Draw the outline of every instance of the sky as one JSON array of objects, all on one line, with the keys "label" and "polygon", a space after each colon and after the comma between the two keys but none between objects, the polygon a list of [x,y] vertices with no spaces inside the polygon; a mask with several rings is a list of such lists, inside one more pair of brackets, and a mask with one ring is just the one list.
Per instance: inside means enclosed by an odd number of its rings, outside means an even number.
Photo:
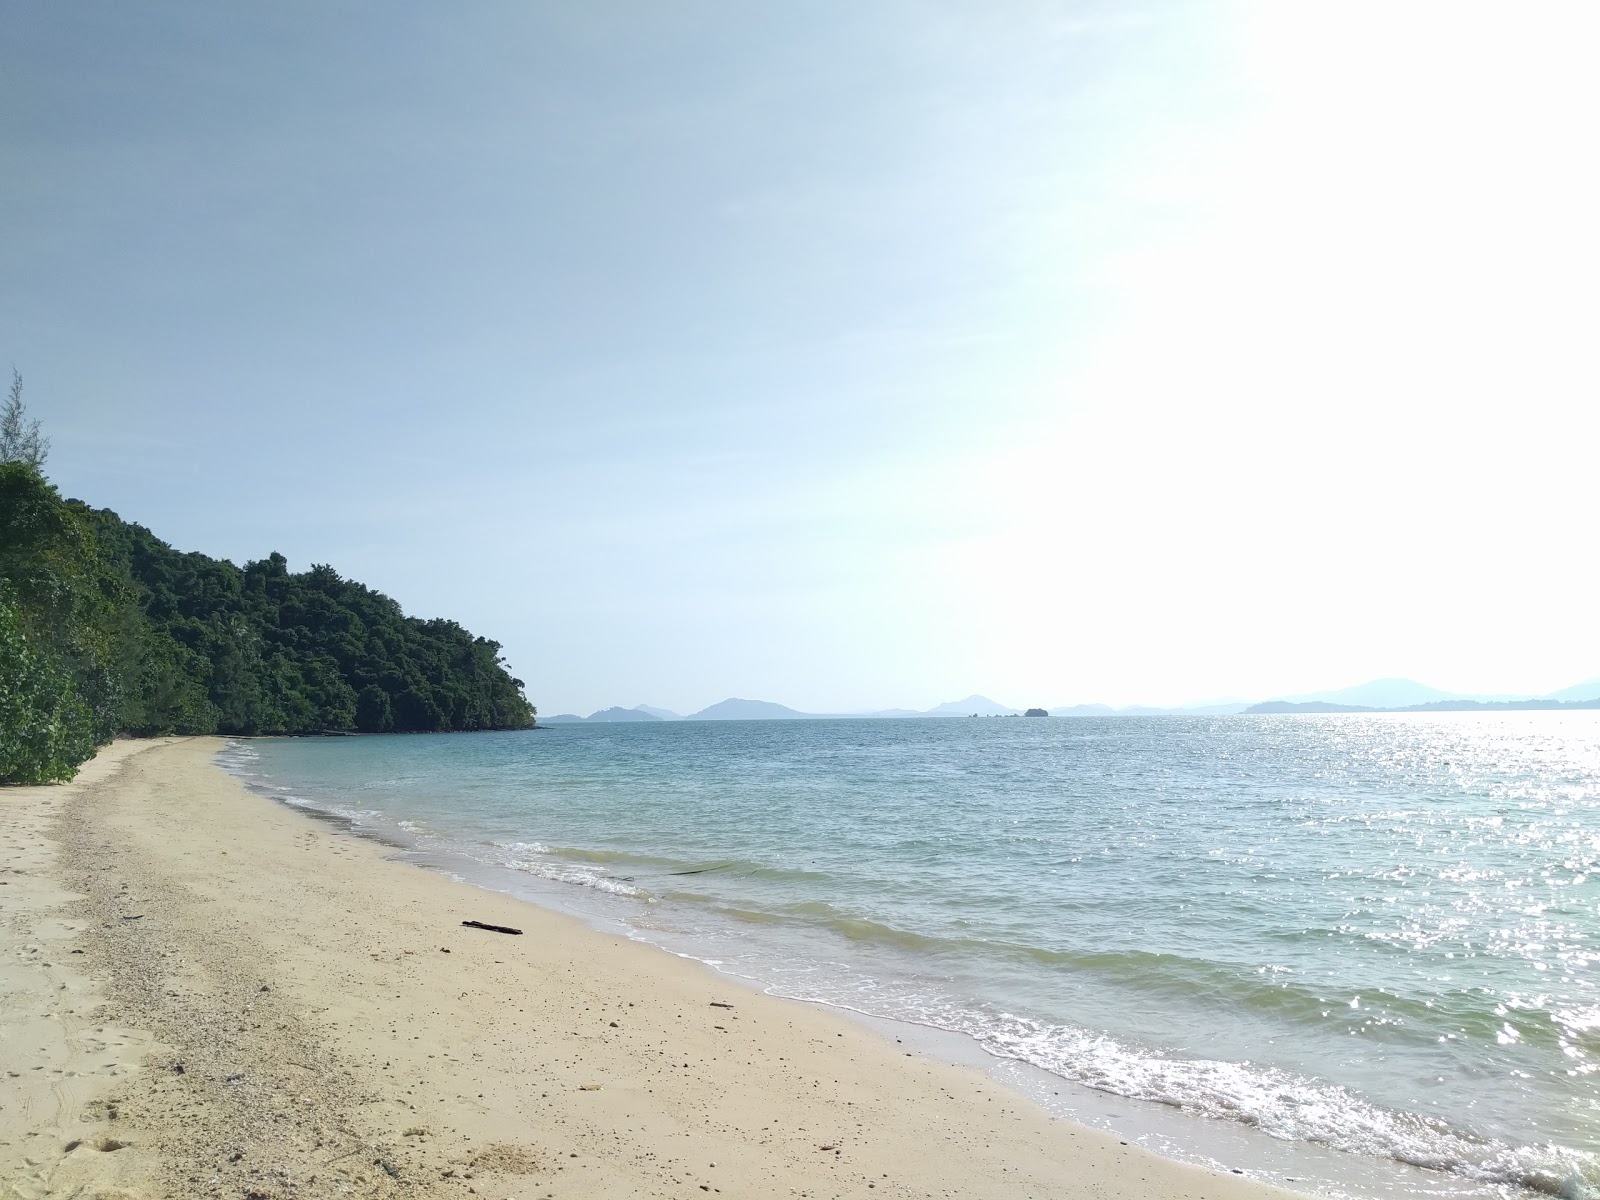
[{"label": "sky", "polygon": [[244,562],[280,550],[297,570],[325,561],[424,616],[446,615],[499,642],[542,713],[648,703],[690,712],[732,694],[820,712],[927,706],[978,691],[1009,704],[1165,704],[1284,695],[1396,675],[1463,692],[1540,693],[1600,675],[1596,535],[1600,447],[1600,166],[1593,152],[1600,13],[1591,3],[1385,0],[956,3],[421,4],[293,0],[257,6],[89,1],[0,7],[0,367],[14,364],[54,446],[47,470],[64,491],[149,526],[174,546]]}]

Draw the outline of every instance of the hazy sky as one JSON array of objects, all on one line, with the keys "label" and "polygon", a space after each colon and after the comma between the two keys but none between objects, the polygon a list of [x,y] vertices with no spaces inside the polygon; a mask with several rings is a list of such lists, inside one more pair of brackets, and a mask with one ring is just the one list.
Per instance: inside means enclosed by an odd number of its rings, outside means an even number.
[{"label": "hazy sky", "polygon": [[1379,2],[604,4],[283,2],[265,5],[16,1],[0,7],[0,365],[15,363],[55,445],[49,468],[64,490],[150,526],[175,545],[243,561],[280,549],[298,569],[322,560],[393,595],[415,615],[448,615],[502,642],[543,713],[647,702],[688,711],[733,694],[823,711],[932,703],[980,690],[1010,704],[1255,698],[1402,674],[1461,691],[1545,691],[1600,674],[1596,527],[1600,476],[1600,163],[1595,156],[1600,12],[1592,3]]}]

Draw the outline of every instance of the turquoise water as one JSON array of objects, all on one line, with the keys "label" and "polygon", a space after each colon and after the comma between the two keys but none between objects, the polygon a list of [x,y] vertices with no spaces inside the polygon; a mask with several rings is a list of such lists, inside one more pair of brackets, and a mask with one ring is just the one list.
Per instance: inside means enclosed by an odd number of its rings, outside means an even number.
[{"label": "turquoise water", "polygon": [[1099,1091],[1252,1126],[1273,1136],[1426,1167],[1464,1180],[1585,1198],[1600,1195],[1600,713],[1288,717],[699,722],[556,727],[527,733],[238,742],[224,759],[258,788],[497,871],[571,885],[642,935],[688,947],[774,990],[963,1033],[988,1050]]}]

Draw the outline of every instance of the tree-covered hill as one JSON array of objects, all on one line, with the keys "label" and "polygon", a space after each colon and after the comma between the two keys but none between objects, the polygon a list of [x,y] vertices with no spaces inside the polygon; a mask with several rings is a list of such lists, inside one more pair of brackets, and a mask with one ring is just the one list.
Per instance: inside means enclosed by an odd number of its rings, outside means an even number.
[{"label": "tree-covered hill", "polygon": [[473,635],[451,620],[407,618],[395,601],[322,565],[294,574],[279,553],[244,565],[174,550],[147,529],[58,494],[34,461],[0,461],[0,783],[68,778],[97,745],[118,734],[296,734],[321,732],[458,731],[531,727],[535,713],[493,642]]},{"label": "tree-covered hill", "polygon": [[[113,511],[84,509],[106,558],[116,572],[136,584],[145,621],[167,650],[146,701],[155,705],[135,732],[156,732],[174,724],[209,725],[220,733],[300,733],[322,731],[454,731],[526,727],[534,721],[520,682],[504,671],[498,644],[472,635],[452,620],[407,618],[395,601],[322,565],[294,574],[277,552],[243,567],[195,553],[177,553],[142,526],[123,522]],[[188,680],[206,684],[203,702]]]}]

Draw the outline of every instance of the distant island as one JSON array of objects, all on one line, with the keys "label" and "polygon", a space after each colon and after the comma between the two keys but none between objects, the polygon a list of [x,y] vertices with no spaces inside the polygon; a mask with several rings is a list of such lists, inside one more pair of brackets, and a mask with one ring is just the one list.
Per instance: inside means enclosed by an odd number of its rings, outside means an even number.
[{"label": "distant island", "polygon": [[1208,705],[1185,708],[1157,708],[1137,706],[1118,709],[1103,705],[1082,705],[1021,709],[1008,706],[976,693],[962,699],[942,703],[928,709],[895,708],[852,712],[805,712],[775,702],[730,698],[688,715],[642,704],[629,708],[613,706],[584,716],[573,713],[562,713],[540,719],[542,724],[637,722],[655,719],[666,721],[835,719],[858,718],[953,718],[1025,716],[1046,717],[1182,715],[1233,715],[1243,712],[1247,704]]},{"label": "distant island", "polygon": [[1588,700],[1533,699],[1496,701],[1442,700],[1397,707],[1374,707],[1318,701],[1303,702],[1271,701],[1251,706],[1244,711],[1248,714],[1331,713],[1407,713],[1501,711],[1536,711],[1600,709],[1600,697]]},{"label": "distant island", "polygon": [[1402,712],[1540,711],[1600,707],[1600,679],[1591,679],[1542,696],[1492,695],[1464,695],[1447,692],[1409,679],[1385,678],[1331,691],[1275,698],[1243,710],[1251,714]]},{"label": "distant island", "polygon": [[781,720],[810,719],[834,715],[804,713],[777,703],[730,698],[686,716],[667,710],[641,705],[631,709],[613,707],[594,712],[587,717],[566,713],[545,718],[546,725],[583,722],[600,723],[653,721],[750,720]]},{"label": "distant island", "polygon": [[1050,709],[1035,707],[1024,710],[1007,706],[977,693],[961,699],[942,703],[925,710],[898,708],[852,712],[807,712],[769,701],[729,698],[687,715],[643,704],[628,708],[613,706],[585,715],[562,713],[543,718],[541,724],[641,722],[646,721],[777,720],[869,718],[933,718],[1087,716],[1120,715],[1223,715],[1243,712],[1245,704],[1182,709],[1129,708],[1115,709],[1100,705],[1073,706]]},{"label": "distant island", "polygon": [[983,696],[973,695],[962,700],[944,703],[925,711],[897,709],[850,713],[816,713],[800,711],[784,705],[768,701],[729,698],[688,715],[681,715],[670,710],[641,705],[628,709],[615,706],[597,711],[586,717],[571,713],[562,713],[544,718],[542,724],[638,722],[651,720],[686,721],[837,719],[848,718],[1011,716],[1020,715],[1019,710],[1001,705]]},{"label": "distant island", "polygon": [[570,714],[562,714],[546,719],[546,723],[579,720],[586,720],[599,723],[628,722],[645,722],[662,721],[663,717],[637,708],[631,709],[615,706],[591,714],[587,719]]},{"label": "distant island", "polygon": [[[200,553],[179,553],[142,526],[61,495],[41,472],[45,445],[33,425],[31,441],[0,438],[0,767],[0,782],[45,782],[70,778],[78,765],[116,735],[217,734],[236,735],[520,729],[534,726],[536,713],[492,641],[475,636],[451,620],[407,617],[394,600],[321,564],[295,574],[277,552],[241,567]],[[14,384],[6,428],[26,429]]]},{"label": "distant island", "polygon": [[1243,701],[1174,707],[1129,706],[1116,708],[1099,703],[1015,709],[976,694],[921,710],[900,708],[852,712],[813,713],[766,701],[730,698],[688,715],[642,704],[629,708],[614,706],[583,716],[569,712],[542,719],[543,724],[673,721],[995,717],[1012,716],[1071,718],[1166,716],[1209,717],[1303,713],[1529,711],[1600,708],[1600,679],[1592,679],[1541,697],[1475,697],[1455,695],[1405,679],[1381,679],[1336,691],[1251,704]]}]

